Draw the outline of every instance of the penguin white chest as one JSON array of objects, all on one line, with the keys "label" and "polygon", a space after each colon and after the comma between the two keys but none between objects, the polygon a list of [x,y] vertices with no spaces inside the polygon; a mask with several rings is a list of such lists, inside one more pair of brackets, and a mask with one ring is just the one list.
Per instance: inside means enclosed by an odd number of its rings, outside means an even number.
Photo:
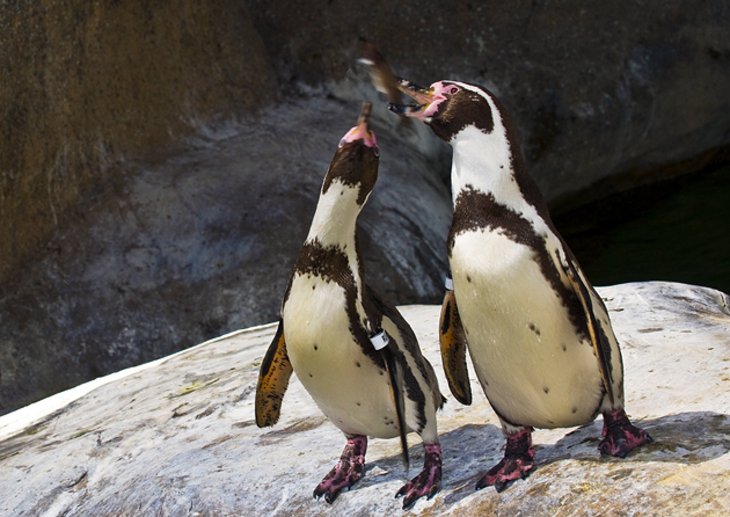
[{"label": "penguin white chest", "polygon": [[589,342],[577,333],[569,317],[567,309],[546,277],[532,248],[516,242],[497,229],[493,231],[481,230],[463,232],[455,237],[450,260],[456,297],[471,357],[484,391],[496,411],[507,420],[515,424],[546,428],[576,425],[590,420],[598,407],[602,394],[598,365]]},{"label": "penguin white chest", "polygon": [[283,309],[284,331],[290,360],[297,376],[317,405],[332,422],[346,433],[389,438],[399,434],[387,374],[366,355],[350,330],[351,324],[347,309],[348,300],[344,289],[336,283],[316,276],[296,274],[293,280],[289,295]]}]

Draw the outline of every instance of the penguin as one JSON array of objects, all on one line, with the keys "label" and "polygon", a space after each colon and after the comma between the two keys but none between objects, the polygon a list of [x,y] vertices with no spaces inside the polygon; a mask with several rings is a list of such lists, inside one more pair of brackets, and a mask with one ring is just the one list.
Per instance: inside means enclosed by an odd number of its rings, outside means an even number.
[{"label": "penguin", "polygon": [[438,329],[445,373],[451,392],[463,405],[472,403],[465,353],[467,349],[485,395],[499,419],[507,442],[503,459],[478,479],[476,489],[492,486],[501,492],[517,479],[526,478],[535,468],[531,433],[534,428],[562,428],[586,424],[603,414],[603,432],[598,448],[602,455],[624,457],[636,447],[652,442],[651,435],[631,423],[624,409],[623,366],[619,345],[611,325],[607,309],[553,223],[542,195],[526,171],[515,128],[499,99],[486,88],[457,81],[438,81],[426,89],[398,78],[398,89],[416,102],[407,105],[390,104],[391,111],[426,123],[438,137],[453,147],[451,176],[453,217],[448,239],[450,273]]},{"label": "penguin", "polygon": [[343,489],[348,489],[363,477],[368,437],[389,438],[400,437],[404,462],[408,469],[407,432],[418,432],[425,449],[423,470],[396,493],[396,497],[404,496],[403,509],[409,509],[420,497],[432,498],[440,489],[442,460],[437,431],[436,412],[445,402],[432,366],[422,355],[414,332],[396,308],[382,300],[365,282],[356,233],[357,219],[378,178],[379,151],[375,135],[367,125],[371,103],[365,103],[358,123],[342,138],[326,173],[310,229],[294,267],[283,301],[277,330],[261,364],[255,399],[256,424],[260,427],[273,426],[279,418],[282,400],[293,372],[327,418],[344,433],[347,441],[339,461],[314,489],[313,496],[333,503]]}]

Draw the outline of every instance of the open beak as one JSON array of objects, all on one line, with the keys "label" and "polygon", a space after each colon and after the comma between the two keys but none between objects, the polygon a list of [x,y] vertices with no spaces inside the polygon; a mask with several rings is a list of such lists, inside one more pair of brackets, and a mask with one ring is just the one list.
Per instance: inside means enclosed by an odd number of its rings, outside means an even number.
[{"label": "open beak", "polygon": [[[396,77],[384,57],[372,43],[362,40],[360,48],[360,56],[358,62],[368,67],[370,78],[376,90],[387,96],[390,110],[400,115],[417,118],[425,121],[429,121],[429,114],[424,112],[439,98],[432,88],[426,89],[406,80]],[[400,92],[414,100],[414,103],[401,104]]]},{"label": "open beak", "polygon": [[414,103],[406,104],[400,104],[390,103],[388,107],[392,111],[398,114],[418,118],[423,118],[423,113],[436,98],[435,94],[432,88],[424,88],[404,79],[396,78],[396,86],[398,90],[415,101]]}]

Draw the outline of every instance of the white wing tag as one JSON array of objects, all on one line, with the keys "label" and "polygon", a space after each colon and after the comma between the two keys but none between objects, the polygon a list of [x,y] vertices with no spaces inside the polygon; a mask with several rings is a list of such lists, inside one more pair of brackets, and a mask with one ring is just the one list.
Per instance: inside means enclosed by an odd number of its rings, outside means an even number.
[{"label": "white wing tag", "polygon": [[387,335],[383,329],[380,332],[370,337],[371,344],[372,344],[375,350],[381,350],[389,344],[389,339]]},{"label": "white wing tag", "polygon": [[453,291],[453,281],[451,277],[449,276],[445,276],[444,283],[445,289],[451,291]]}]

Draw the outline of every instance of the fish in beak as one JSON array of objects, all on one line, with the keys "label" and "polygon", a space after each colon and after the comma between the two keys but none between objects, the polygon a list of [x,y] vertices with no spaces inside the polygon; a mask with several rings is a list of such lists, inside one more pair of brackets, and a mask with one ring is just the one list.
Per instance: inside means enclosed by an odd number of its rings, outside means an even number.
[{"label": "fish in beak", "polygon": [[384,57],[374,44],[362,39],[360,46],[360,57],[357,62],[366,66],[370,76],[371,81],[376,90],[385,96],[390,103],[400,104],[401,100],[401,95],[397,87],[397,81],[392,71]]},{"label": "fish in beak", "polygon": [[415,101],[414,103],[406,104],[399,104],[389,103],[389,109],[397,114],[418,119],[427,123],[431,122],[432,118],[438,111],[440,106],[443,102],[448,100],[449,96],[458,91],[458,87],[452,85],[442,81],[438,81],[427,88],[422,87],[410,81],[403,79],[397,79],[397,89]]},{"label": "fish in beak", "polygon": [[[370,42],[362,40],[360,46],[360,57],[357,62],[366,66],[372,83],[375,89],[386,97],[389,103],[389,109],[401,115],[418,118],[417,114],[421,108],[429,105],[433,99],[430,90],[420,87],[409,81],[398,78],[393,72],[382,53]],[[409,104],[402,104],[401,92],[417,102]]]},{"label": "fish in beak", "polygon": [[[406,117],[413,118],[429,123],[437,112],[441,103],[447,100],[447,96],[452,94],[459,89],[442,81],[436,82],[426,89],[410,81],[397,77],[393,72],[384,57],[372,43],[363,40],[360,49],[361,56],[357,62],[368,67],[371,81],[376,90],[385,95],[389,102],[389,110]],[[415,102],[409,103],[403,103],[400,98],[403,93]]]},{"label": "fish in beak", "polygon": [[396,88],[401,92],[415,101],[414,103],[406,104],[399,104],[391,102],[389,105],[390,110],[398,114],[412,117],[419,118],[419,113],[423,112],[434,100],[433,88],[425,88],[405,79],[396,78]]}]

